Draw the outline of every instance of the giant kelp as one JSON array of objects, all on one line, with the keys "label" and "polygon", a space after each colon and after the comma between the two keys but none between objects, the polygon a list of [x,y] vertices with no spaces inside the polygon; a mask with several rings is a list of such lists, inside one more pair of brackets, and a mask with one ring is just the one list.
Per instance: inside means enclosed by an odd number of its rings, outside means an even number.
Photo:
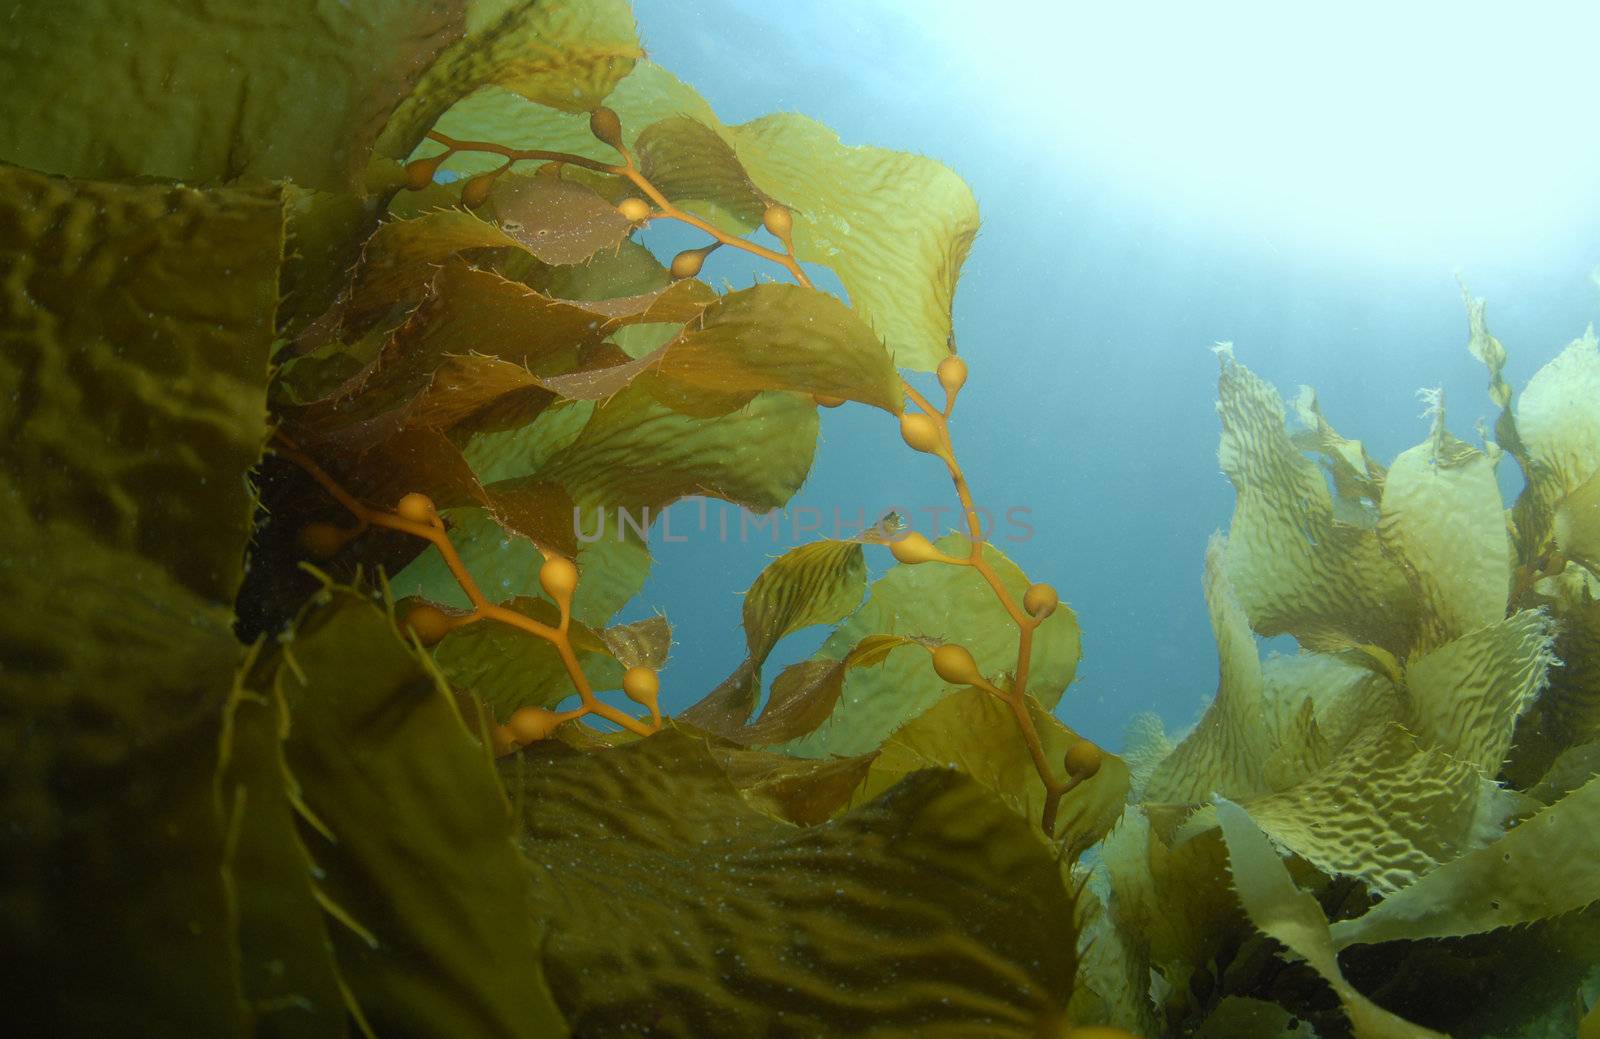
[{"label": "giant kelp", "polygon": [[[1592,737],[1584,722],[1594,658],[1586,636],[1594,575],[1582,561],[1589,477],[1599,468],[1590,385],[1600,357],[1592,336],[1575,343],[1532,378],[1519,408],[1502,374],[1506,351],[1487,333],[1481,301],[1468,300],[1472,350],[1490,369],[1492,399],[1504,412],[1479,448],[1450,434],[1442,400],[1431,392],[1429,437],[1385,467],[1332,428],[1308,390],[1297,400],[1298,431],[1274,391],[1221,348],[1222,467],[1239,493],[1228,536],[1217,535],[1208,553],[1205,584],[1221,659],[1218,693],[1197,725],[1175,745],[1158,747],[1136,806],[1106,841],[1101,869],[1109,922],[1124,928],[1118,959],[1099,962],[1086,987],[1119,994],[1103,1016],[1137,1026],[1156,1014],[1170,1031],[1227,1027],[1234,1035],[1294,1035],[1272,1014],[1245,1019],[1242,1000],[1276,1002],[1323,1035],[1571,1035],[1593,994],[1599,873],[1591,845]],[[1528,478],[1518,501],[1504,508],[1494,466],[1511,453]],[[1254,635],[1294,634],[1300,653],[1261,660]],[[1147,993],[1127,992],[1128,974],[1152,979]],[[1508,933],[1508,928],[1544,929],[1544,938]]]},{"label": "giant kelp", "polygon": [[[950,424],[967,366],[954,355],[949,302],[978,218],[966,185],[932,160],[842,142],[800,115],[725,126],[690,88],[644,60],[626,4],[441,0],[420,12],[372,1],[316,13],[148,6],[138,15],[78,0],[14,18],[0,52],[8,83],[0,145],[0,258],[5,274],[5,590],[6,948],[16,952],[8,1019],[49,1034],[607,1034],[622,1029],[702,1036],[800,1032],[1032,1035],[1061,1027],[1077,986],[1078,856],[1111,825],[1127,784],[1120,762],[1049,717],[1078,660],[1073,613],[979,538],[931,543],[888,522],[856,539],[803,545],[771,564],[745,595],[746,664],[675,721],[658,704],[669,622],[613,623],[650,570],[643,536],[579,537],[585,525],[703,493],[761,511],[786,504],[810,471],[820,408],[853,401],[886,411],[910,448],[940,460],[977,531]],[[719,291],[696,276],[713,249],[740,250],[792,281]],[[838,626],[821,654],[778,675],[763,705],[762,664],[780,638],[811,623]],[[697,227],[708,242],[661,262],[634,238],[656,219]],[[942,407],[911,388],[896,368],[938,369]],[[960,598],[960,623],[916,609],[931,587]],[[865,552],[891,553],[898,564],[868,597]],[[849,303],[815,289],[807,264],[833,268]]]},{"label": "giant kelp", "polygon": [[[1175,746],[1154,735],[1124,764],[1052,716],[1079,663],[1078,617],[983,538],[954,437],[969,366],[955,351],[949,306],[978,218],[970,190],[936,161],[841,141],[798,114],[727,126],[692,88],[645,59],[622,0],[442,0],[417,7],[367,0],[309,12],[70,0],[13,17],[0,49],[9,89],[0,103],[0,474],[5,844],[2,892],[10,1019],[39,1034],[716,1035],[1071,1035],[1069,1022],[1148,1035],[1551,1034],[1577,1026],[1596,945],[1590,816],[1596,755],[1597,348],[1578,341],[1514,398],[1480,304],[1468,301],[1473,343],[1502,414],[1480,448],[1452,436],[1440,405],[1427,439],[1384,468],[1302,394],[1293,431],[1276,392],[1223,352],[1221,461],[1240,498],[1230,530],[1206,551],[1204,584],[1221,660],[1217,699]],[[649,576],[648,516],[691,494],[764,510],[784,506],[810,473],[823,406],[874,407],[951,478],[967,530],[933,542],[887,518],[857,537],[802,544],[771,561],[744,594],[745,661],[720,683],[670,671],[671,621],[615,622]],[[698,276],[719,249],[779,279],[721,290]],[[832,626],[820,651],[765,681],[780,640],[814,624]],[[655,220],[697,229],[705,243],[659,259],[639,239]],[[1521,465],[1528,487],[1507,511],[1494,476],[1503,453]],[[1294,635],[1303,653],[1261,661],[1256,635]],[[660,710],[663,680],[700,695],[673,719]],[[1473,1001],[1418,998],[1498,973]],[[900,369],[936,372],[942,402],[920,393]],[[838,275],[845,300],[814,287],[817,266]],[[869,585],[870,553],[895,564]]]}]

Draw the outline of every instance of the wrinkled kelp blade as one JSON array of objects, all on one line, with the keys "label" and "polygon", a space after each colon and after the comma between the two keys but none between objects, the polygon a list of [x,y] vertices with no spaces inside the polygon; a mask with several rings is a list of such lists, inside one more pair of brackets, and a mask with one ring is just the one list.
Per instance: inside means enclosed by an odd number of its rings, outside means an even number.
[{"label": "wrinkled kelp blade", "polygon": [[871,803],[821,826],[797,829],[747,806],[699,739],[669,732],[602,753],[584,754],[556,743],[536,745],[500,768],[521,809],[522,837],[537,913],[548,923],[545,952],[553,990],[577,1034],[606,1035],[635,1030],[701,1039],[772,1034],[1035,1036],[1038,1018],[1065,1002],[1073,971],[1072,905],[1052,856],[1017,818],[978,786],[952,773],[920,772]]},{"label": "wrinkled kelp blade", "polygon": [[1510,830],[1497,841],[1446,863],[1355,919],[1334,923],[1332,935],[1337,946],[1408,939],[1453,937],[1534,922],[1585,907],[1600,898],[1600,829],[1594,822],[1600,815],[1600,779],[1593,780]]},{"label": "wrinkled kelp blade", "polygon": [[1375,530],[1337,521],[1326,480],[1314,463],[1304,457],[1284,428],[1285,410],[1276,391],[1226,352],[1220,353],[1219,410],[1223,428],[1218,457],[1238,496],[1229,532],[1228,578],[1255,631],[1264,635],[1292,634],[1308,649],[1336,649],[1352,643],[1375,643],[1398,655],[1411,646],[1415,617],[1408,585],[1399,567],[1383,555]]},{"label": "wrinkled kelp blade", "polygon": [[[259,964],[242,964],[223,878],[229,835],[213,794],[224,706],[242,653],[231,632],[229,606],[240,579],[253,502],[242,476],[260,452],[283,220],[276,190],[200,191],[179,187],[110,185],[0,169],[0,262],[12,288],[0,297],[0,505],[0,595],[9,606],[0,617],[0,747],[0,946],[9,951],[7,1024],[27,1034],[241,1035],[246,1026],[244,983]],[[218,262],[238,264],[231,280],[211,277]]]},{"label": "wrinkled kelp blade", "polygon": [[440,114],[458,100],[482,87],[496,86],[524,99],[570,112],[584,112],[599,104],[642,55],[628,0],[468,0],[466,34],[446,49],[418,81],[414,93],[397,109],[378,143],[378,154],[399,160],[409,154]]},{"label": "wrinkled kelp blade", "polygon": [[202,7],[166,0],[127,5],[105,0],[67,0],[12,7],[0,45],[0,78],[9,86],[0,96],[0,159],[51,172],[88,177],[162,177],[197,183],[227,181],[242,177],[293,179],[304,187],[346,192],[359,185],[374,143],[391,112],[407,97],[419,70],[464,33],[464,0],[398,5],[382,0],[362,0],[330,5],[259,5],[227,0]]},{"label": "wrinkled kelp blade", "polygon": [[[0,296],[0,419],[7,428],[5,470],[36,522],[72,521],[110,544],[156,560],[198,595],[215,602],[230,602],[240,581],[252,503],[243,475],[257,461],[266,433],[265,387],[283,229],[282,207],[275,189],[201,191],[175,186],[132,186],[69,180],[0,167],[0,252],[14,288]],[[231,278],[215,278],[218,266],[232,268]]]}]

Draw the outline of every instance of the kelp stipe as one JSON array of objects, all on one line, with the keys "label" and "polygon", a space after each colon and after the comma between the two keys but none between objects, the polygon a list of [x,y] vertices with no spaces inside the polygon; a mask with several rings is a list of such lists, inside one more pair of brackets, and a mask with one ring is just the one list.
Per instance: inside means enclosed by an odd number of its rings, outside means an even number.
[{"label": "kelp stipe", "polygon": [[[38,1034],[829,1035],[1419,1035],[1401,1016],[1456,1034],[1571,1034],[1594,1001],[1593,767],[1596,756],[1596,347],[1580,340],[1512,399],[1501,350],[1471,303],[1473,340],[1501,414],[1481,448],[1452,437],[1440,412],[1427,440],[1385,469],[1301,397],[1292,433],[1276,393],[1224,355],[1222,464],[1240,494],[1232,528],[1207,551],[1204,582],[1222,664],[1216,704],[1174,748],[1154,733],[1125,760],[1081,739],[1050,713],[1075,675],[1080,643],[1074,612],[980,537],[951,429],[972,356],[954,357],[949,303],[978,222],[975,201],[954,173],[918,156],[847,146],[796,114],[726,127],[691,89],[644,59],[626,5],[605,0],[262,8],[208,25],[170,3],[124,10],[69,0],[17,9],[1,54],[0,251],[23,291],[0,295],[8,344],[0,400],[25,401],[0,448],[5,676],[5,948],[18,950],[8,1020]],[[580,538],[603,513],[643,515],[693,493],[765,510],[787,503],[810,471],[821,406],[878,407],[952,478],[968,529],[933,542],[895,527],[799,546],[769,563],[744,597],[745,662],[675,720],[658,711],[672,629],[664,617],[613,625],[651,568],[643,536]],[[787,279],[721,293],[699,278],[713,250],[774,265]],[[762,671],[779,639],[811,624],[834,628],[821,652],[775,676],[761,713]],[[645,221],[688,222],[707,240],[662,262],[634,239]],[[1530,488],[1506,515],[1492,473],[1501,451],[1517,459]],[[1284,632],[1306,652],[1261,662],[1253,636]],[[935,372],[946,399],[934,404],[900,378],[900,369]],[[839,276],[849,305],[809,285],[811,263]],[[898,564],[868,588],[866,553],[888,550]],[[150,100],[192,87],[188,118]]]},{"label": "kelp stipe", "polygon": [[[11,830],[8,932],[29,963],[13,1019],[40,1032],[367,1034],[760,1034],[768,1031],[1033,1034],[1064,1028],[1077,971],[1078,883],[1064,871],[1106,828],[1126,772],[1044,712],[1071,679],[1079,644],[1072,612],[979,539],[893,547],[904,561],[867,595],[864,558],[889,536],[804,545],[771,564],[746,599],[747,665],[679,723],[660,717],[658,679],[672,635],[665,620],[609,624],[649,571],[642,539],[579,540],[572,517],[654,509],[694,492],[765,510],[785,504],[809,472],[820,408],[856,401],[886,410],[964,486],[945,425],[966,367],[951,357],[950,296],[977,223],[970,191],[936,162],[854,147],[798,115],[724,127],[688,88],[642,60],[626,6],[615,3],[467,4],[420,23],[380,5],[328,20],[273,9],[249,21],[170,32],[159,4],[137,69],[198,89],[194,124],[147,111],[117,61],[83,61],[88,0],[23,18],[8,52],[9,103],[98,91],[122,116],[0,142],[7,183],[6,255],[29,271],[32,357],[60,361],[4,457],[16,515],[5,575],[17,609],[7,624],[7,672],[30,676],[4,709],[31,749],[7,766],[23,825]],[[789,629],[835,623],[845,646],[784,671],[757,719],[761,663]],[[697,278],[712,249],[744,250],[795,279],[721,294]],[[902,595],[933,584],[964,604],[961,630],[897,623]],[[645,221],[670,217],[705,230],[710,242],[659,262],[631,238]],[[112,422],[88,451],[55,433],[88,396]],[[979,770],[933,770],[954,723],[983,744]],[[97,590],[44,628],[45,575]],[[895,367],[939,369],[944,409],[907,390]],[[849,306],[811,287],[803,263],[831,265],[849,292]],[[142,314],[118,310],[117,284],[141,288]],[[603,735],[576,723],[601,714],[623,730]],[[254,647],[229,638],[229,600]],[[395,602],[363,575],[391,571]],[[98,282],[65,261],[94,254]],[[867,741],[864,753],[828,754],[833,742]],[[49,333],[70,297],[81,317]],[[243,86],[306,83],[281,96]],[[114,183],[154,176],[198,186]],[[869,698],[879,682],[915,695]],[[747,238],[759,226],[782,250]]]}]

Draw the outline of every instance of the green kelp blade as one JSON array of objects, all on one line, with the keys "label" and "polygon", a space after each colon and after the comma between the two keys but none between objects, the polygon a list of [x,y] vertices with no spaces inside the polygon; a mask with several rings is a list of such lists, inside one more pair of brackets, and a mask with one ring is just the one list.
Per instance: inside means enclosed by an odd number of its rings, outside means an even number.
[{"label": "green kelp blade", "polygon": [[[537,575],[544,559],[534,542],[507,531],[488,510],[473,508],[441,510],[455,549],[467,570],[492,601],[543,597]],[[651,566],[647,544],[630,527],[619,531],[609,518],[603,536],[579,541],[575,560],[581,576],[572,606],[574,618],[591,628],[600,629],[643,587]],[[389,580],[395,597],[413,596],[457,610],[470,609],[470,602],[438,552],[429,549]]]},{"label": "green kelp blade", "polygon": [[1582,908],[1600,899],[1600,811],[1600,778],[1596,778],[1510,829],[1495,842],[1442,865],[1381,902],[1360,917],[1335,923],[1332,932],[1336,947],[1397,940],[1454,937],[1531,923]]},{"label": "green kelp blade", "polygon": [[534,912],[547,924],[544,953],[552,989],[577,1035],[613,1035],[636,1031],[701,1039],[760,1035],[1035,1036],[1039,1019],[1064,1004],[1072,983],[1074,956],[1073,906],[1053,856],[1012,813],[976,784],[950,772],[920,772],[873,801],[822,825],[797,829],[748,805],[702,740],[671,730],[602,753],[583,753],[549,740],[502,761],[500,771],[520,808],[521,842],[534,888]]},{"label": "green kelp blade", "polygon": [[1264,1000],[1248,997],[1229,995],[1222,999],[1194,1034],[1194,1039],[1317,1039],[1317,1032],[1309,1022],[1302,1021],[1281,1006]]},{"label": "green kelp blade", "polygon": [[[277,188],[198,190],[166,184],[126,185],[72,180],[0,166],[0,260],[14,291],[0,292],[0,412],[8,434],[0,443],[0,644],[0,948],[6,949],[6,1024],[19,1035],[243,1035],[247,1029],[244,978],[260,964],[242,962],[223,876],[230,835],[214,796],[223,712],[243,650],[232,635],[230,606],[241,579],[254,502],[245,479],[266,434],[266,387],[284,217]],[[40,42],[8,35],[0,50]],[[216,279],[216,265],[232,263],[234,277]]]},{"label": "green kelp blade", "polygon": [[634,385],[596,406],[584,428],[568,445],[552,454],[533,477],[566,486],[579,507],[603,507],[614,522],[617,508],[631,510],[634,521],[642,521],[644,509],[661,509],[682,497],[702,494],[761,510],[777,509],[788,502],[810,472],[819,424],[811,398],[777,392],[761,394],[740,410],[707,419],[681,414],[653,400],[644,388]]},{"label": "green kelp blade", "polygon": [[385,612],[354,591],[335,589],[302,620],[276,683],[291,711],[284,755],[300,794],[300,833],[318,870],[317,882],[342,975],[371,1028],[378,1035],[562,1036],[567,1033],[543,980],[538,943],[538,923],[528,915],[529,884],[513,844],[510,814],[485,748],[467,728],[438,677],[401,640]]},{"label": "green kelp blade", "polygon": [[[0,259],[27,288],[0,298],[0,385],[6,388],[0,410],[8,429],[3,462],[23,504],[40,523],[71,522],[118,547],[152,558],[199,596],[213,603],[230,603],[240,583],[253,503],[244,475],[256,462],[267,433],[265,391],[283,231],[282,205],[276,188],[205,191],[170,185],[132,186],[57,178],[0,166]],[[214,277],[219,265],[232,268],[230,279]]]},{"label": "green kelp blade", "polygon": [[601,251],[614,249],[632,231],[634,224],[618,212],[614,204],[588,186],[557,176],[507,176],[496,180],[488,201],[496,224],[540,262],[553,265],[582,264]]},{"label": "green kelp blade", "polygon": [[753,710],[761,688],[761,668],[770,652],[784,636],[803,627],[839,621],[859,604],[866,588],[866,566],[860,541],[826,540],[797,546],[771,562],[761,572],[745,594],[742,615],[748,655],[731,677],[679,717],[686,722],[727,736],[741,729]]},{"label": "green kelp blade", "polygon": [[809,734],[825,723],[831,715],[843,690],[845,677],[851,668],[876,666],[884,661],[892,650],[918,641],[904,636],[875,635],[863,639],[840,660],[816,659],[801,661],[784,669],[774,680],[766,702],[757,718],[730,736],[739,742],[754,746],[784,743]]},{"label": "green kelp blade", "polygon": [[1144,800],[1189,803],[1205,800],[1213,790],[1237,797],[1267,792],[1265,768],[1272,746],[1264,723],[1263,676],[1254,636],[1230,583],[1227,564],[1228,544],[1219,534],[1212,537],[1205,556],[1204,590],[1219,657],[1219,690],[1199,722],[1155,768],[1144,790]]},{"label": "green kelp blade", "polygon": [[[552,708],[578,693],[554,645],[528,632],[487,619],[452,631],[435,648],[435,661],[452,686],[473,693],[502,720],[519,707],[530,706]],[[572,623],[571,641],[581,667],[593,690],[620,689],[624,669],[610,654],[601,636],[576,620]],[[500,604],[552,627],[559,620],[555,606],[545,600],[520,597]]]},{"label": "green kelp blade", "polygon": [[598,631],[598,636],[612,655],[623,668],[642,666],[659,672],[666,665],[672,643],[672,626],[664,614],[658,614],[640,621],[617,625]]},{"label": "green kelp blade", "polygon": [[[951,693],[921,715],[901,727],[885,741],[853,803],[859,803],[874,797],[910,773],[927,768],[955,769],[974,779],[1034,826],[1040,825],[1046,792],[1012,709],[987,692],[969,688]],[[1120,758],[1105,751],[1099,771],[1061,799],[1054,838],[1074,855],[1100,840],[1121,815],[1129,787],[1129,772]],[[1066,750],[1082,738],[1030,700],[1030,716],[1057,779],[1065,779],[1062,762]]]},{"label": "green kelp blade", "polygon": [[600,103],[643,55],[628,0],[468,0],[465,35],[444,52],[419,79],[411,96],[395,111],[378,143],[378,154],[397,160],[406,157],[447,108],[476,90],[493,85],[533,108],[549,106],[548,111],[585,113]]},{"label": "green kelp blade", "polygon": [[[951,304],[957,279],[978,228],[978,206],[968,186],[950,169],[929,158],[880,148],[845,146],[829,128],[803,116],[782,113],[734,127],[723,125],[696,91],[649,61],[640,61],[605,100],[621,117],[625,142],[637,147],[639,137],[688,135],[670,146],[675,155],[703,135],[677,118],[686,117],[724,140],[756,192],[752,195],[723,156],[714,177],[696,175],[694,194],[710,194],[713,183],[722,189],[715,199],[686,199],[685,206],[729,234],[745,235],[759,216],[753,200],[770,198],[790,208],[794,221],[793,238],[798,259],[829,267],[839,276],[854,311],[890,349],[896,367],[930,370],[951,353]],[[521,148],[546,148],[613,162],[617,156],[590,134],[586,119],[529,103],[509,91],[488,89],[464,100],[439,120],[438,128],[453,137],[493,141]],[[463,156],[451,161],[451,169],[476,172],[492,168],[498,157]],[[657,151],[667,146],[645,138],[645,144]]]},{"label": "green kelp blade", "polygon": [[233,181],[240,178],[291,179],[303,187],[346,192],[358,188],[375,142],[389,115],[409,94],[417,71],[463,34],[463,0],[399,6],[380,0],[360,0],[328,7],[302,5],[262,6],[228,1],[199,10],[178,0],[151,0],[133,7],[105,0],[72,0],[12,10],[0,47],[0,76],[10,87],[0,99],[0,159],[75,177],[161,177],[193,183]]},{"label": "green kelp blade", "polygon": [[688,387],[724,393],[753,394],[762,390],[781,389],[858,401],[898,414],[903,408],[902,391],[890,357],[871,328],[834,297],[807,287],[772,283],[728,293],[707,308],[699,320],[665,348],[656,368],[663,377]]},{"label": "green kelp blade", "polygon": [[676,204],[697,203],[714,205],[751,230],[758,226],[771,200],[753,184],[730,144],[714,129],[689,115],[671,117],[648,124],[637,136],[632,146],[642,173],[668,199]]},{"label": "green kelp blade", "polygon": [[768,815],[799,825],[815,825],[826,821],[850,803],[852,794],[866,777],[873,755],[822,760],[795,758],[787,755],[731,745],[713,739],[707,741],[710,753],[747,801]]},{"label": "green kelp blade", "polygon": [[1346,981],[1339,966],[1326,918],[1314,897],[1297,888],[1272,845],[1244,809],[1224,799],[1218,799],[1217,812],[1226,841],[1235,888],[1253,924],[1264,933],[1282,943],[1326,980],[1338,995],[1344,1007],[1356,1039],[1441,1039],[1440,1033],[1409,1023],[1374,1003]]},{"label": "green kelp blade", "polygon": [[4,552],[23,554],[0,569],[0,588],[11,605],[0,631],[5,690],[0,708],[0,948],[7,949],[5,1021],[19,1035],[103,1036],[246,1035],[245,996],[223,875],[227,835],[213,795],[222,712],[242,650],[232,638],[227,609],[205,603],[150,560],[105,547],[67,524],[35,527],[0,476],[0,514],[7,530]]},{"label": "green kelp blade", "polygon": [[[1017,629],[982,576],[969,567],[929,565],[896,565],[871,587],[867,601],[831,634],[814,659],[840,660],[866,637],[886,634],[960,643],[971,652],[981,672],[992,677],[1016,666]],[[830,720],[810,735],[785,745],[790,752],[810,756],[863,754],[876,748],[894,731],[954,690],[934,673],[927,649],[922,644],[897,647],[879,666],[850,669]],[[1080,656],[1080,633],[1074,612],[1064,604],[1035,629],[1028,691],[1046,710],[1053,708],[1072,679]],[[994,546],[986,545],[985,556],[1015,600],[1021,600],[1029,583],[1021,571]],[[943,553],[959,557],[969,553],[969,542],[961,534],[949,534],[936,544]]]},{"label": "green kelp blade", "polygon": [[961,177],[933,159],[869,146],[845,146],[833,131],[806,116],[782,112],[730,129],[734,147],[755,185],[795,212],[793,238],[798,259],[831,267],[840,278],[855,310],[890,347],[896,367],[930,370],[952,352],[951,308],[958,277],[979,227],[977,202]]},{"label": "green kelp blade", "polygon": [[282,739],[287,729],[286,708],[281,698],[237,687],[225,710],[215,794],[218,817],[227,836],[222,872],[240,955],[242,994],[256,1037],[344,1036],[353,1010],[335,964],[328,919],[318,901],[312,880],[314,867],[296,829],[294,789],[283,756]]}]

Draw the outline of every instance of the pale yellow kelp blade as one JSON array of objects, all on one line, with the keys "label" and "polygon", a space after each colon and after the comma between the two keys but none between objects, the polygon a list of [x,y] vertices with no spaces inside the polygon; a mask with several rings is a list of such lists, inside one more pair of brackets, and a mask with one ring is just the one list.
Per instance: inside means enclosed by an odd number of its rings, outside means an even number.
[{"label": "pale yellow kelp blade", "polygon": [[1458,638],[1408,662],[1404,674],[1410,716],[1408,724],[1424,742],[1480,769],[1487,777],[1498,775],[1512,740],[1516,720],[1546,685],[1548,670],[1557,662],[1552,651],[1552,623],[1541,611],[1523,610]]},{"label": "pale yellow kelp blade", "polygon": [[1264,722],[1261,667],[1253,633],[1230,585],[1227,566],[1228,542],[1220,535],[1213,535],[1207,550],[1205,566],[1205,596],[1219,650],[1219,690],[1198,724],[1156,768],[1144,790],[1144,800],[1156,802],[1193,803],[1203,801],[1212,791],[1222,791],[1233,797],[1247,797],[1267,792],[1262,768],[1271,750]]},{"label": "pale yellow kelp blade", "polygon": [[1362,643],[1379,645],[1396,655],[1406,652],[1416,620],[1407,582],[1400,568],[1385,556],[1374,529],[1338,521],[1325,476],[1313,462],[1305,458],[1285,429],[1285,409],[1276,391],[1222,349],[1218,407],[1223,429],[1218,455],[1223,469],[1237,491],[1237,503],[1229,530],[1228,577],[1253,629],[1262,635],[1293,634],[1307,649],[1335,649]]},{"label": "pale yellow kelp blade", "polygon": [[1235,888],[1253,924],[1264,933],[1282,943],[1322,976],[1338,995],[1350,1021],[1355,1039],[1443,1039],[1440,1033],[1410,1023],[1375,1004],[1346,981],[1339,966],[1328,923],[1314,897],[1297,888],[1274,848],[1244,809],[1224,799],[1217,800],[1217,813],[1226,841]]},{"label": "pale yellow kelp blade", "polygon": [[[1380,893],[1394,892],[1471,845],[1485,813],[1492,816],[1496,808],[1494,789],[1471,764],[1424,745],[1398,724],[1373,728],[1346,746],[1334,760],[1296,785],[1278,793],[1241,801],[1258,825],[1277,842],[1331,875],[1357,876]],[[1191,830],[1208,820],[1209,810],[1189,823]]]},{"label": "pale yellow kelp blade", "polygon": [[1591,328],[1582,339],[1575,340],[1530,378],[1516,405],[1517,427],[1526,450],[1539,476],[1531,491],[1541,495],[1550,506],[1587,480],[1600,468],[1600,411],[1594,404],[1600,397],[1600,342]]},{"label": "pale yellow kelp blade", "polygon": [[1600,780],[1594,779],[1506,832],[1498,841],[1448,862],[1376,905],[1363,916],[1333,924],[1332,933],[1336,947],[1397,940],[1455,937],[1535,922],[1586,907],[1600,897]]},{"label": "pale yellow kelp blade", "polygon": [[1434,399],[1434,425],[1428,440],[1402,453],[1388,470],[1381,496],[1379,534],[1385,549],[1404,564],[1420,614],[1417,644],[1406,651],[1426,650],[1500,620],[1504,616],[1514,562],[1493,462],[1487,455],[1452,436],[1445,427],[1442,400]]}]

